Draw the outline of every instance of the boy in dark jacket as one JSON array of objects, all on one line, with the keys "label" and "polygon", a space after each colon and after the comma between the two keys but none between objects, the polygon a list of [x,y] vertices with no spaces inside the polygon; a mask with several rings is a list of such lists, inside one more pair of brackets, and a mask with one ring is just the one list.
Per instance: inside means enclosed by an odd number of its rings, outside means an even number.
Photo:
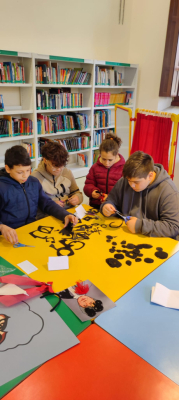
[{"label": "boy in dark jacket", "polygon": [[130,156],[123,169],[123,177],[116,184],[110,193],[106,202],[101,207],[101,212],[108,217],[116,212],[116,208],[126,216],[130,216],[130,219],[126,223],[128,228],[131,233],[142,233],[142,234],[154,237],[170,237],[174,239],[179,235],[179,193],[175,185],[161,164],[154,164],[153,160],[151,156],[140,151],[137,151]]},{"label": "boy in dark jacket", "polygon": [[65,222],[65,226],[71,221],[74,225],[79,221],[76,217],[72,215],[55,203],[45,194],[39,181],[30,175],[31,169],[31,160],[26,150],[21,146],[14,146],[5,152],[5,169],[0,171],[0,232],[5,238],[7,240],[12,243],[18,243],[18,238],[15,229],[24,225],[35,221],[38,207],[44,212],[57,218]]}]

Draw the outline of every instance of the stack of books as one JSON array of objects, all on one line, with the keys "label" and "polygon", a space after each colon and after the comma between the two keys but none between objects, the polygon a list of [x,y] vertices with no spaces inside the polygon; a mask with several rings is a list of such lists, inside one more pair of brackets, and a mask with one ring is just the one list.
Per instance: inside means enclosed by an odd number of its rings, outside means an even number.
[{"label": "stack of books", "polygon": [[120,86],[123,84],[122,77],[122,73],[117,71],[118,70],[114,70],[114,67],[110,67],[106,68],[107,67],[102,67],[96,66],[95,71],[95,84],[98,85]]},{"label": "stack of books", "polygon": [[83,71],[83,68],[60,68],[60,65],[57,63],[51,63],[51,67],[48,62],[39,63],[36,66],[36,83],[39,84],[52,84],[81,85],[87,85],[90,83],[91,75],[90,73]]},{"label": "stack of books", "polygon": [[27,118],[21,118],[23,119],[18,118],[14,118],[11,116],[4,116],[4,118],[2,119],[0,119],[0,137],[10,137],[24,135],[32,135],[33,133],[33,121]]},{"label": "stack of books", "polygon": [[94,150],[93,153],[93,164],[97,162],[99,155],[100,155],[99,150]]},{"label": "stack of books", "polygon": [[58,93],[52,93],[55,92],[55,89],[51,89],[49,93],[47,91],[41,90],[37,90],[36,94],[37,96],[37,109],[54,109],[75,108],[79,108],[83,107],[83,94],[81,93],[70,93],[70,89],[69,88],[69,92],[63,90],[57,89],[56,89]]},{"label": "stack of books", "polygon": [[23,142],[22,145],[27,151],[30,157],[30,158],[34,158],[35,156],[35,148],[34,143],[29,143]]},{"label": "stack of books", "polygon": [[56,133],[66,131],[80,130],[84,130],[88,128],[89,126],[89,121],[90,117],[86,114],[80,113],[68,113],[70,114],[62,115],[63,114],[56,115],[52,115],[50,116],[41,114],[37,114],[37,133],[40,134],[45,134]]},{"label": "stack of books", "polygon": [[111,110],[102,110],[98,111],[95,111],[94,116],[94,128],[102,128],[107,127],[111,125]]},{"label": "stack of books", "polygon": [[0,62],[0,83],[25,83],[25,71],[24,66],[19,64],[20,63],[4,62]]},{"label": "stack of books", "polygon": [[95,107],[100,106],[105,106],[119,104],[127,105],[128,104],[132,104],[133,91],[127,91],[125,92],[116,93],[102,92],[96,92],[94,98],[94,105]]},{"label": "stack of books", "polygon": [[64,147],[68,152],[72,152],[77,151],[88,149],[90,148],[90,136],[88,136],[89,134],[82,133],[80,136],[81,137],[77,136],[67,139],[58,139],[58,141],[60,144],[64,146]]},{"label": "stack of books", "polygon": [[106,133],[110,132],[114,133],[114,130],[112,129],[108,130],[110,129],[104,129],[106,130],[101,130],[93,131],[93,147],[99,147],[102,142],[105,138]]},{"label": "stack of books", "polygon": [[[75,137],[67,139],[56,139],[53,141],[60,143],[67,151],[71,153],[75,151],[78,151],[88,149],[90,146],[90,137],[83,133],[81,137]],[[38,156],[41,157],[42,155],[42,149],[43,145],[47,143],[51,139],[40,138],[40,139],[38,142]]]}]

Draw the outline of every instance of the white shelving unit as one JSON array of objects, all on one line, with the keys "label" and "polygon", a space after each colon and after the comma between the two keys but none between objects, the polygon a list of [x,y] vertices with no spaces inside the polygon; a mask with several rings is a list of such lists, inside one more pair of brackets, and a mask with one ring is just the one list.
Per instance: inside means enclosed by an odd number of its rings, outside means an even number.
[{"label": "white shelving unit", "polygon": [[[23,65],[25,69],[25,83],[0,83],[0,92],[3,96],[4,104],[5,105],[4,112],[0,112],[0,118],[4,116],[21,117],[25,117],[33,120],[33,126],[35,121],[34,116],[33,86],[34,85],[33,78],[33,68],[32,53],[25,53],[10,51],[0,50],[0,62],[8,62],[19,63]],[[35,139],[35,134],[31,135],[23,135],[4,138],[0,138],[0,167],[2,168],[4,165],[4,155],[6,150],[14,145],[18,145],[23,143],[23,141],[30,143],[34,143]],[[34,167],[36,159],[34,157],[32,160]]]},{"label": "white shelving unit", "polygon": [[[99,92],[108,92],[112,94],[119,93],[126,91],[129,91],[133,93],[132,103],[127,105],[121,104],[131,109],[134,116],[136,105],[136,96],[138,73],[138,65],[134,64],[130,64],[115,62],[102,61],[94,60],[94,68],[98,67],[111,69],[112,68],[122,74],[122,85],[116,85],[118,86],[110,85],[106,85],[96,84],[94,75],[94,79],[93,83],[94,87],[94,93]],[[128,113],[121,112],[117,119],[117,130],[116,134],[122,139],[122,145],[120,149],[120,152],[126,160],[128,157],[129,149],[129,145],[128,141],[129,137],[128,117]],[[113,105],[105,106],[95,106],[93,111],[100,110],[111,110],[111,124],[109,127],[101,128],[94,128],[93,131],[105,129],[111,129],[115,127],[115,108]],[[99,149],[99,146],[95,146],[92,140],[92,151]],[[93,153],[92,156],[93,159]]]},{"label": "white shelving unit", "polygon": [[[82,132],[86,132],[90,133],[91,139],[91,148],[79,151],[69,152],[69,161],[68,168],[71,168],[73,173],[76,178],[86,176],[93,161],[93,151],[99,148],[93,144],[93,133],[100,129],[114,129],[114,105],[94,107],[94,98],[95,92],[103,92],[118,93],[125,90],[133,91],[133,99],[132,104],[128,105],[134,113],[135,109],[137,83],[138,67],[137,65],[94,60],[69,58],[56,56],[15,52],[0,50],[0,62],[6,61],[19,62],[25,67],[25,83],[0,83],[0,92],[3,96],[5,107],[4,112],[0,112],[0,118],[6,115],[11,115],[17,117],[26,117],[33,120],[33,135],[24,135],[5,138],[0,138],[0,169],[4,164],[4,154],[6,149],[16,144],[20,144],[24,141],[35,145],[35,156],[32,160],[33,164],[33,168],[37,166],[40,160],[38,153],[38,142],[40,138],[65,139],[73,137]],[[49,66],[54,62],[59,64],[60,68],[83,68],[84,71],[91,73],[91,80],[89,85],[83,85],[44,84],[36,83],[36,72],[35,67],[39,62],[43,64],[43,61],[48,62]],[[90,125],[86,130],[61,131],[56,133],[42,134],[37,134],[37,114],[53,115],[58,114],[64,115],[66,112],[84,113],[88,114],[90,121]],[[40,89],[47,90],[51,88],[64,88],[71,88],[71,93],[83,93],[83,107],[79,108],[54,109],[37,110],[36,97],[36,91]],[[108,68],[114,67],[117,71],[122,72],[123,80],[123,86],[95,85],[95,70],[96,66]],[[128,148],[127,144],[128,134],[128,129],[126,121],[121,118],[117,123],[117,135],[121,137],[123,142],[120,152],[127,158],[128,156]],[[97,110],[111,110],[111,125],[100,128],[94,128],[94,112]],[[87,155],[88,159],[88,167],[82,167],[77,164],[77,153],[83,153]]]}]

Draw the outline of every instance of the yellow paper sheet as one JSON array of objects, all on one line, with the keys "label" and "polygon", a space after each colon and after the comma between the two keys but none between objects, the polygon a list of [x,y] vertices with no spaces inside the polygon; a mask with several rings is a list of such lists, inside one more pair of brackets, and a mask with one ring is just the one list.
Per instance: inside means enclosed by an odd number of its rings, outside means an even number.
[{"label": "yellow paper sheet", "polygon": [[[110,228],[108,223],[113,222],[114,226],[119,225],[122,221],[116,218],[104,218],[101,214],[97,214],[102,218],[97,220],[93,219],[89,221],[82,220],[82,223],[89,227],[84,231],[89,235],[87,239],[69,239],[61,234],[57,231],[63,228],[63,223],[52,217],[48,217],[18,229],[17,230],[19,242],[30,245],[35,246],[35,248],[28,247],[22,248],[14,248],[11,244],[7,243],[3,237],[0,238],[1,256],[18,268],[17,264],[25,260],[29,261],[39,269],[29,276],[34,279],[47,282],[52,280],[54,291],[59,291],[74,285],[77,280],[90,280],[112,300],[115,301],[170,257],[179,249],[179,245],[177,241],[167,238],[150,238],[142,235],[130,234],[124,222],[120,228]],[[123,246],[130,243],[134,245],[147,244],[153,247],[149,249],[140,249],[142,256],[136,257],[142,260],[137,262],[133,259],[126,257],[125,253],[118,253],[124,255],[124,259],[119,260],[123,266],[116,268],[112,268],[106,263],[106,259],[110,258],[115,259],[113,255],[117,254],[117,250],[126,250]],[[74,251],[74,255],[69,256],[69,270],[55,271],[48,271],[48,256],[57,256],[57,252],[54,248],[50,247],[51,243],[56,249],[61,248],[61,255],[69,255],[70,250]],[[163,259],[158,258],[155,254],[157,252],[156,248],[161,248],[168,254],[167,258]],[[65,244],[58,242],[65,239],[70,246],[68,250],[63,250]],[[47,227],[41,232],[36,232],[39,226]],[[143,262],[145,258],[154,260],[153,263],[149,263]],[[39,238],[33,237],[28,233],[36,231],[34,234],[39,236]],[[111,242],[107,242],[107,236],[113,236]],[[114,254],[109,251],[113,246],[115,249]],[[75,232],[82,224],[78,224],[74,229]],[[127,265],[125,261],[131,261],[131,265]],[[53,227],[51,234],[47,233]],[[121,245],[122,240],[127,242]],[[118,243],[112,246],[112,242]]]}]

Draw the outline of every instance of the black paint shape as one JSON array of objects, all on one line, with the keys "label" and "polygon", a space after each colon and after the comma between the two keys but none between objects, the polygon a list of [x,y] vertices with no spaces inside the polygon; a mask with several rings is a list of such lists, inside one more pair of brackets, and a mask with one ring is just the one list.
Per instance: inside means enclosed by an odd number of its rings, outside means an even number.
[{"label": "black paint shape", "polygon": [[122,248],[127,248],[127,246],[123,245],[122,244]]},{"label": "black paint shape", "polygon": [[112,245],[117,245],[117,242],[112,242]]},{"label": "black paint shape", "polygon": [[130,244],[127,244],[126,248],[129,249],[133,249],[137,247],[133,244],[129,243]]},{"label": "black paint shape", "polygon": [[137,258],[136,257],[135,262],[139,262],[143,260],[141,258]]},{"label": "black paint shape", "polygon": [[112,224],[116,223],[115,222],[111,222],[109,225],[110,228],[120,228],[122,226],[123,222],[123,219],[122,222],[120,225],[113,226]]},{"label": "black paint shape", "polygon": [[113,238],[113,236],[111,236],[107,235],[106,238],[112,240]]},{"label": "black paint shape", "polygon": [[106,240],[106,242],[110,243],[112,241],[110,240]]},{"label": "black paint shape", "polygon": [[122,244],[126,244],[126,241],[125,240],[120,243]]},{"label": "black paint shape", "polygon": [[126,263],[129,267],[132,263],[130,260],[127,260]]},{"label": "black paint shape", "polygon": [[102,229],[103,228],[107,228],[107,225],[103,224],[101,224]]},{"label": "black paint shape", "polygon": [[116,250],[116,252],[121,253],[123,251],[120,250]]},{"label": "black paint shape", "polygon": [[159,247],[157,247],[156,250],[161,251],[159,250],[163,251],[163,248]]},{"label": "black paint shape", "polygon": [[114,259],[115,258],[119,260],[120,259],[124,259],[124,255],[122,254],[118,254],[118,253],[114,255]]},{"label": "black paint shape", "polygon": [[109,250],[110,253],[114,253],[115,251],[116,250],[112,248],[110,249]]},{"label": "black paint shape", "polygon": [[155,255],[157,258],[162,259],[166,259],[168,257],[168,253],[161,251],[164,249],[161,250],[156,252]]},{"label": "black paint shape", "polygon": [[118,268],[122,266],[122,264],[116,259],[112,258],[108,258],[107,260],[106,258],[106,263],[112,268]]},{"label": "black paint shape", "polygon": [[153,263],[154,261],[154,260],[150,258],[146,258],[145,257],[144,262],[149,263]]},{"label": "black paint shape", "polygon": [[152,245],[146,244],[140,244],[135,246],[137,250],[138,249],[149,249],[153,247]]},{"label": "black paint shape", "polygon": [[67,226],[63,228],[60,232],[61,234],[66,236],[70,236],[72,235],[73,227],[73,223],[71,222],[69,222]]}]

